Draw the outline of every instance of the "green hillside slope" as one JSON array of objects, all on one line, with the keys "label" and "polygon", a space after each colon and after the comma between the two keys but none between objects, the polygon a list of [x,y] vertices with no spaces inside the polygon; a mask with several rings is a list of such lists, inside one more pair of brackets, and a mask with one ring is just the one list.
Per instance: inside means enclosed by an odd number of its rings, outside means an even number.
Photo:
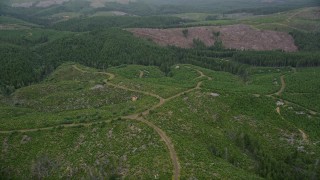
[{"label": "green hillside slope", "polygon": [[302,98],[298,100],[289,96],[295,93],[310,92],[317,96],[317,83],[296,87],[294,81],[302,81],[314,78],[319,74],[320,68],[302,68],[297,70],[268,68],[256,68],[250,75],[248,83],[229,73],[213,71],[195,66],[179,64],[172,66],[172,76],[167,78],[157,67],[137,66],[122,66],[111,68],[105,73],[73,63],[68,63],[62,65],[43,82],[20,89],[11,95],[1,99],[0,113],[2,150],[1,161],[1,172],[4,177],[20,177],[39,178],[54,177],[58,178],[79,177],[97,178],[101,177],[116,178],[158,178],[162,179],[175,178],[212,178],[227,179],[232,178],[247,179],[270,178],[281,179],[287,177],[301,178],[306,177],[310,178],[318,176],[320,172],[317,163],[320,152],[319,145],[320,135],[318,131],[320,116],[316,101],[305,104]]}]

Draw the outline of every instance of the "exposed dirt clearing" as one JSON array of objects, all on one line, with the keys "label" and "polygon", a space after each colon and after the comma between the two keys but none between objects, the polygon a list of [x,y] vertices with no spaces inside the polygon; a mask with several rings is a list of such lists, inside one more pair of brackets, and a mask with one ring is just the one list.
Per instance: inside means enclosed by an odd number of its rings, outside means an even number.
[{"label": "exposed dirt clearing", "polygon": [[41,8],[45,8],[55,5],[60,5],[64,3],[70,1],[68,0],[42,0],[44,1],[32,2],[16,3],[14,3],[10,6],[15,7],[29,8],[34,6],[37,7]]},{"label": "exposed dirt clearing", "polygon": [[161,29],[157,29],[139,28],[129,29],[129,31],[133,32],[136,36],[141,37],[149,38],[156,42],[158,44],[164,46],[169,45],[173,45],[178,47],[187,48],[191,48],[193,45],[193,39],[197,39],[201,40],[204,44],[208,46],[213,45],[215,41],[214,40],[212,30],[210,27],[195,27],[191,28],[188,28],[188,34],[185,38],[182,31],[186,28]]},{"label": "exposed dirt clearing", "polygon": [[276,110],[279,115],[281,115],[280,107],[277,107]]},{"label": "exposed dirt clearing", "polygon": [[105,7],[105,3],[103,2],[101,1],[103,0],[92,0],[90,4],[91,7],[96,8]]},{"label": "exposed dirt clearing", "polygon": [[[163,46],[169,45],[173,45],[178,47],[187,48],[191,48],[193,45],[193,40],[198,39],[202,41],[206,46],[210,46],[214,45],[215,39],[219,38],[222,42],[225,48],[239,49],[244,50],[246,49],[251,50],[276,50],[280,49],[287,52],[291,52],[299,50],[294,43],[294,39],[288,33],[266,30],[261,30],[255,29],[247,25],[241,25],[218,26],[196,27],[186,28],[188,29],[188,33],[186,37],[182,32],[185,28],[161,29],[139,28],[126,29],[131,32],[138,37],[141,37],[151,39],[156,43]],[[219,37],[215,37],[212,32],[220,32]]]},{"label": "exposed dirt clearing", "polygon": [[303,139],[303,141],[308,143],[309,142],[308,137],[304,131],[300,129],[299,128],[299,132],[300,132]]},{"label": "exposed dirt clearing", "polygon": [[23,3],[15,3],[11,4],[12,7],[16,7],[29,8],[33,6],[34,4],[34,2],[25,2]]},{"label": "exposed dirt clearing", "polygon": [[46,1],[41,1],[37,4],[34,6],[39,7],[45,8],[48,7],[55,5],[60,5],[64,3],[70,1],[68,0],[48,0]]},{"label": "exposed dirt clearing", "polygon": [[144,71],[140,71],[139,78],[143,78],[144,74]]},{"label": "exposed dirt clearing", "polygon": [[135,0],[91,0],[91,2],[90,6],[94,8],[96,8],[105,7],[106,3],[114,2],[122,4],[129,4],[131,2],[135,2]]}]

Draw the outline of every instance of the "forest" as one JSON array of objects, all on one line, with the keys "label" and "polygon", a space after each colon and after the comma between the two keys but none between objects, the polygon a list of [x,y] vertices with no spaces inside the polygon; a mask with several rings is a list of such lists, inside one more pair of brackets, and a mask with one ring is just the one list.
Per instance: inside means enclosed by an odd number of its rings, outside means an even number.
[{"label": "forest", "polygon": [[[319,11],[318,2],[313,0],[284,0],[278,1],[232,0],[137,0],[133,2],[104,0],[98,1],[72,0],[59,4],[51,4],[44,0],[30,0],[34,4],[29,7],[14,7],[16,3],[28,1],[5,0],[0,2],[0,138],[2,152],[0,159],[0,179],[17,179],[21,178],[34,179],[176,179],[316,179],[320,174],[319,124],[320,46],[319,19],[315,13]],[[247,49],[241,46],[252,39],[242,42],[243,33],[251,32],[259,35],[261,31],[270,31],[271,42],[251,46]],[[143,38],[131,32],[129,28],[154,28],[161,29],[172,28],[172,39],[166,39],[161,33]],[[276,49],[269,51],[257,51],[252,49],[269,49],[269,44],[284,36],[294,53]],[[239,46],[228,46],[225,39],[226,31],[232,32]],[[178,42],[188,48],[166,45],[166,41]],[[239,49],[229,49],[225,47],[236,47]],[[191,29],[199,24],[204,26]],[[205,26],[217,26],[211,29]]]},{"label": "forest", "polygon": [[300,50],[305,51],[320,51],[320,43],[319,45],[320,39],[320,33],[318,32],[307,32],[293,31],[288,33],[291,35],[292,35],[295,40],[296,45],[298,46]]},{"label": "forest", "polygon": [[104,29],[112,27],[130,28],[139,27],[150,27],[150,28],[154,27],[161,28],[165,27],[176,26],[182,23],[188,22],[188,20],[182,20],[181,18],[165,16],[152,16],[144,17],[122,16],[117,16],[115,17],[106,17],[76,18],[66,21],[56,23],[51,27],[54,29],[68,31],[80,32],[98,30]]},{"label": "forest", "polygon": [[293,67],[310,67],[319,66],[320,64],[320,54],[317,52],[309,52],[287,53],[283,53],[278,51],[268,52],[254,52],[250,51],[252,52],[240,52],[236,54],[233,56],[233,60],[238,62],[247,64],[255,66],[259,66],[280,67],[290,66]]},{"label": "forest", "polygon": [[[320,65],[320,53],[311,52],[318,47],[312,45],[312,49],[306,47],[307,41],[302,41],[308,38],[315,39],[319,34],[298,34],[294,36],[298,45],[304,51],[293,53],[288,53],[277,51],[265,52],[245,51],[241,51],[217,48],[216,46],[207,47],[195,42],[195,49],[183,49],[175,47],[160,47],[151,42],[134,37],[129,32],[116,28],[104,28],[102,24],[101,30],[92,30],[97,28],[89,22],[84,27],[74,21],[75,26],[71,24],[67,25],[68,29],[77,31],[81,31],[88,27],[91,31],[89,32],[84,32],[80,34],[75,34],[50,41],[47,34],[43,33],[32,39],[12,37],[8,36],[0,38],[3,43],[0,49],[3,55],[0,60],[2,65],[1,70],[2,93],[8,94],[16,88],[22,87],[38,81],[42,79],[61,64],[67,61],[71,61],[80,63],[84,65],[106,70],[110,67],[125,64],[154,65],[159,66],[161,70],[168,74],[172,65],[179,63],[191,64],[216,70],[229,72],[241,76],[245,81],[250,71],[250,65],[255,66],[284,67],[312,67]],[[317,44],[316,40],[311,42]],[[124,22],[131,22],[129,19]],[[121,20],[116,22],[121,24]],[[145,23],[150,21],[140,21]],[[112,24],[112,20],[107,22]]]}]

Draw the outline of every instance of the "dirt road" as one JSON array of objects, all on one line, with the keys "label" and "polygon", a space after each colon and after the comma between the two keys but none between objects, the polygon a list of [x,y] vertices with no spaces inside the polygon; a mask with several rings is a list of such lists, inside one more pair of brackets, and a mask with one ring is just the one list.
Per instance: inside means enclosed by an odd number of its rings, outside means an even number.
[{"label": "dirt road", "polygon": [[286,76],[283,75],[280,77],[281,81],[281,87],[278,92],[274,93],[276,94],[274,95],[281,96],[285,89],[286,85],[284,77]]},{"label": "dirt road", "polygon": [[300,128],[299,131],[300,132],[304,142],[308,143],[309,142],[307,134],[302,130]]},{"label": "dirt road", "polygon": [[[108,79],[104,80],[105,83],[116,88],[139,93],[157,98],[160,102],[151,107],[143,112],[121,117],[121,118],[125,119],[134,120],[141,122],[147,125],[156,131],[165,144],[168,149],[173,166],[173,179],[177,180],[180,179],[180,175],[181,167],[179,161],[178,156],[174,148],[174,146],[169,136],[160,128],[151,122],[143,118],[148,115],[151,111],[162,106],[167,102],[184,94],[201,88],[202,81],[198,82],[195,87],[179,93],[170,97],[165,99],[160,96],[156,94],[144,91],[137,90],[111,83],[110,80],[114,79],[115,75],[111,73],[103,72],[90,72],[82,69],[75,65],[71,66],[77,70],[83,73],[88,73],[103,74],[108,76]],[[32,132],[44,130],[51,130],[55,128],[64,127],[62,128],[75,127],[84,126],[86,127],[103,122],[109,122],[107,121],[98,121],[100,122],[82,123],[65,124],[48,127],[28,129],[12,130],[4,131],[0,131],[0,133],[9,133],[18,132],[22,133],[27,132]],[[195,70],[199,73],[199,77],[196,79],[203,77],[208,77],[208,80],[212,80],[212,78],[207,76],[202,72],[198,70]],[[141,72],[140,75],[141,78]]]},{"label": "dirt road", "polygon": [[[136,92],[155,97],[155,98],[159,99],[159,103],[151,107],[145,111],[141,113],[137,113],[130,115],[121,117],[124,119],[129,119],[139,121],[144,123],[155,130],[159,135],[164,142],[167,147],[174,167],[173,171],[174,177],[173,175],[173,179],[178,180],[180,177],[181,166],[180,165],[177,154],[174,148],[174,146],[169,136],[167,136],[165,132],[157,126],[151,122],[146,120],[140,115],[145,116],[149,115],[150,111],[160,107],[166,103],[166,102],[171,100],[184,94],[195,90],[200,88],[202,81],[198,82],[196,86],[195,87],[185,91],[179,93],[166,99],[165,99],[160,96],[159,95],[148,92],[133,89],[122,86],[108,82],[116,76],[114,74],[101,72],[99,73],[105,74],[109,76],[108,80],[103,82],[114,87],[129,91]],[[198,70],[196,71],[201,75],[197,78],[206,77],[207,77],[204,73]],[[76,66],[73,67],[75,68],[82,72],[86,72]],[[209,81],[213,78],[208,77]],[[141,70],[140,72],[140,79],[141,77]],[[142,71],[142,75],[143,77],[143,73]]]}]

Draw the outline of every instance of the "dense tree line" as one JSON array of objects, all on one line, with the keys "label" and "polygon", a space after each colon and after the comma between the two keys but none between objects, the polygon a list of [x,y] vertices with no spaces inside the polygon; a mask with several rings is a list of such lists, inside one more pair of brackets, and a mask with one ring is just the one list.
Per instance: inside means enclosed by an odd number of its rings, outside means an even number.
[{"label": "dense tree line", "polygon": [[28,49],[22,48],[14,45],[6,44],[0,44],[0,65],[1,63],[0,70],[0,88],[2,93],[7,94],[11,92],[16,88],[22,87],[28,85],[41,79],[42,77],[42,72],[41,68],[42,68],[40,60],[35,53]]},{"label": "dense tree line", "polygon": [[49,68],[47,72],[51,71],[56,67],[63,62],[67,60],[81,63],[85,65],[102,69],[112,66],[118,66],[124,64],[129,64],[152,65],[160,67],[161,70],[168,74],[172,65],[179,63],[187,63],[211,69],[225,71],[240,75],[246,78],[247,74],[246,68],[248,66],[231,61],[216,59],[223,57],[230,57],[235,53],[228,51],[211,51],[206,49],[190,50],[173,47],[164,48],[158,46],[151,42],[136,38],[128,32],[117,29],[109,29],[106,31],[94,31],[80,35],[75,35],[67,37],[41,47],[38,51],[43,54],[43,58],[50,64],[45,66]]},{"label": "dense tree line", "polygon": [[233,60],[237,62],[251,65],[256,66],[262,66],[279,67],[283,66],[302,67],[320,66],[320,53],[318,52],[305,52],[287,53],[276,51],[258,52],[260,51],[242,51],[244,52],[240,52],[236,53],[233,57]]},{"label": "dense tree line", "polygon": [[26,35],[21,35],[24,33],[20,33],[22,34],[18,37],[14,36],[1,36],[0,39],[0,43],[6,43],[13,44],[21,46],[33,46],[39,44],[45,43],[49,41],[49,39],[48,35],[43,33],[38,37],[34,37],[34,36],[31,38]]},{"label": "dense tree line", "polygon": [[173,47],[172,48],[175,53],[177,59],[178,57],[177,63],[181,63],[190,64],[210,69],[218,71],[224,71],[229,72],[233,74],[239,75],[241,77],[245,80],[248,76],[249,72],[248,71],[249,66],[247,65],[231,61],[231,58],[235,52],[236,51],[213,51],[205,49],[206,50],[188,49],[184,49]]},{"label": "dense tree line", "polygon": [[307,33],[307,32],[294,31],[289,33],[294,38],[295,42],[295,43],[299,48],[299,50],[310,51],[320,51],[320,32],[311,32]]},{"label": "dense tree line", "polygon": [[94,31],[86,33],[82,33],[81,35],[73,35],[47,44],[39,48],[37,51],[42,54],[43,58],[48,62],[55,67],[65,61],[72,61],[81,63],[85,65],[102,69],[105,69],[110,66],[116,66],[124,64],[130,64],[153,65],[159,66],[163,63],[169,61],[175,55],[169,49],[160,47],[150,42],[133,37],[129,32],[118,29],[109,29],[105,31]]},{"label": "dense tree line", "polygon": [[[39,80],[44,76],[52,72],[59,65],[67,61],[71,61],[80,63],[89,66],[102,69],[106,69],[111,66],[116,66],[124,64],[129,64],[152,65],[157,66],[168,75],[171,66],[178,63],[188,63],[216,70],[225,70],[234,73],[238,75],[237,64],[212,58],[217,57],[230,56],[231,54],[227,52],[215,52],[207,50],[188,50],[171,47],[166,48],[160,47],[153,43],[145,40],[134,37],[131,33],[116,28],[102,31],[94,31],[83,33],[70,35],[65,37],[30,48],[25,49],[18,46],[2,46],[1,51],[5,52],[1,59],[3,73],[12,74],[12,76],[1,76],[0,79],[3,85],[11,85],[16,88],[20,87]],[[19,68],[24,73],[14,74],[20,71],[12,67]],[[16,44],[20,45],[19,40]]]},{"label": "dense tree line", "polygon": [[229,58],[234,57],[232,56],[238,52],[234,50],[227,50],[225,49],[217,51],[218,50],[211,49],[211,47],[204,49],[183,49],[174,47],[170,47],[172,48],[177,51],[178,51],[182,54],[187,55],[193,55],[201,57],[221,58]]},{"label": "dense tree line", "polygon": [[253,157],[257,164],[255,168],[256,173],[265,178],[270,179],[312,179],[320,175],[320,170],[313,167],[317,160],[312,158],[311,156],[303,152],[300,152],[296,149],[292,150],[285,156],[280,158],[276,156],[271,152],[267,152],[263,147],[259,140],[254,136],[247,133],[239,133],[236,137],[235,141],[236,145],[242,149],[246,153]]},{"label": "dense tree line", "polygon": [[201,42],[195,42],[195,49],[183,49],[175,47],[161,47],[149,41],[135,37],[129,32],[116,28],[104,29],[81,33],[76,33],[56,39],[56,40],[44,43],[48,38],[40,36],[33,41],[25,44],[24,40],[12,41],[9,39],[1,39],[3,45],[0,46],[1,55],[1,72],[0,81],[2,92],[8,93],[15,89],[40,80],[51,72],[58,66],[67,61],[77,62],[85,65],[105,70],[111,66],[116,66],[124,64],[130,64],[151,65],[158,66],[165,74],[170,74],[170,67],[175,64],[180,63],[190,64],[214,70],[229,72],[241,76],[244,80],[248,77],[250,65],[257,66],[291,66],[295,67],[308,66],[320,66],[320,53],[309,52],[286,53],[278,51],[265,52],[247,51],[241,51],[222,49],[217,49],[214,47],[205,48]]},{"label": "dense tree line", "polygon": [[108,28],[113,27],[131,28],[136,27],[159,27],[157,28],[175,26],[187,21],[180,18],[167,16],[152,16],[146,17],[124,16],[109,16],[105,17],[101,16],[95,17],[86,17],[74,18],[70,20],[57,23],[51,27],[58,30],[63,30],[80,32],[85,31],[99,30]]}]

